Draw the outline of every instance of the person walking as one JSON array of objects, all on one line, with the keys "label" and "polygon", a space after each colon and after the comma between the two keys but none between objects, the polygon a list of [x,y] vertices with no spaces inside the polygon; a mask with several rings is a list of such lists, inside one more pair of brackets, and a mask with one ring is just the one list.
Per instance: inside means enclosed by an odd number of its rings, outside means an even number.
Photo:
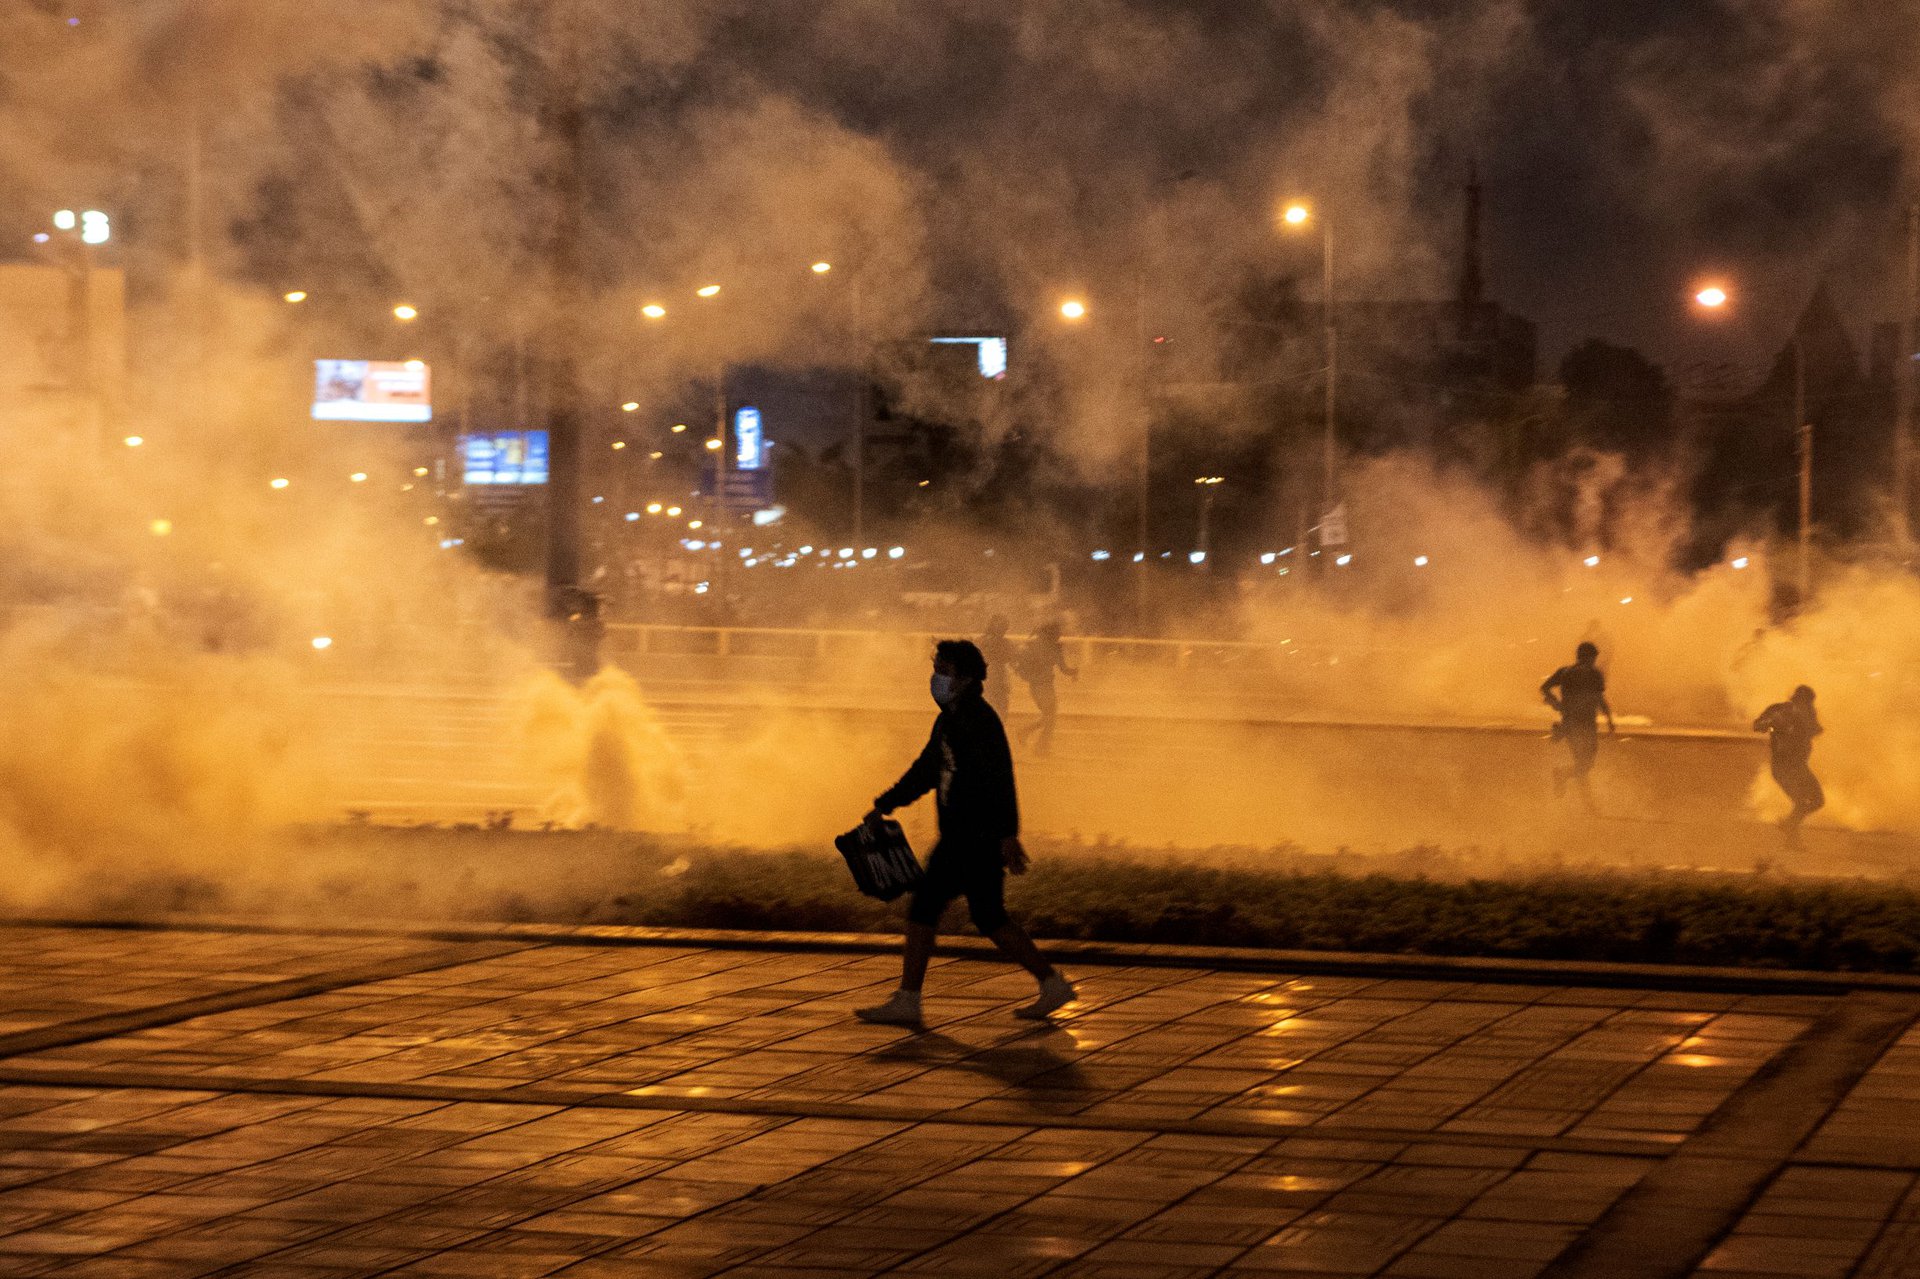
[{"label": "person walking", "polygon": [[1061,625],[1051,620],[1040,625],[1022,654],[1020,673],[1028,686],[1039,713],[1038,719],[1022,730],[1023,743],[1030,745],[1037,743],[1037,752],[1043,756],[1050,754],[1058,714],[1058,698],[1054,679],[1056,670],[1077,681],[1077,671],[1067,664],[1061,640]]},{"label": "person walking", "polygon": [[1793,809],[1780,823],[1790,842],[1797,844],[1799,829],[1805,818],[1825,805],[1824,790],[1809,766],[1814,738],[1824,732],[1815,710],[1815,693],[1808,685],[1796,687],[1788,701],[1769,705],[1754,722],[1753,731],[1769,733],[1771,775],[1784,793],[1793,801]]},{"label": "person walking", "polygon": [[1004,615],[996,614],[989,618],[986,630],[976,645],[987,665],[988,674],[983,681],[983,696],[1003,723],[1009,714],[1012,682],[1009,673],[1014,666],[1015,650],[1008,633],[1009,621]]},{"label": "person walking", "polygon": [[1567,743],[1571,766],[1554,769],[1554,793],[1562,794],[1568,781],[1575,781],[1587,811],[1595,811],[1588,777],[1597,756],[1597,717],[1604,714],[1609,734],[1616,732],[1612,711],[1605,695],[1606,679],[1598,667],[1599,650],[1592,642],[1583,642],[1577,646],[1575,664],[1559,668],[1542,683],[1540,690],[1544,701],[1561,716],[1553,731],[1554,739]]},{"label": "person walking", "polygon": [[939,835],[909,906],[900,986],[885,1003],[855,1012],[862,1021],[912,1027],[922,1024],[921,991],[942,916],[955,898],[965,896],[974,926],[1040,983],[1036,1000],[1014,1011],[1017,1017],[1041,1021],[1076,998],[1075,988],[1041,955],[1026,932],[1007,915],[1004,905],[1004,875],[1025,873],[1029,860],[1019,838],[1019,815],[1012,759],[1001,720],[981,694],[990,667],[976,644],[963,640],[944,640],[936,644],[929,690],[940,709],[927,745],[899,780],[876,799],[867,820],[874,823],[931,791],[936,795]]}]

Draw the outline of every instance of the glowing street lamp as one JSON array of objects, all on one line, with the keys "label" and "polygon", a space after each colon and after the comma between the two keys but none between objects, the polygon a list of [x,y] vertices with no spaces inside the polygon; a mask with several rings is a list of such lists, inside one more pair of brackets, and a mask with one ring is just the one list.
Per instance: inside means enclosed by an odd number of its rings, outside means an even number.
[{"label": "glowing street lamp", "polygon": [[396,319],[402,322],[409,322],[415,320],[419,314],[418,309],[409,304],[404,303],[396,305],[392,308],[392,313]]},{"label": "glowing street lamp", "polygon": [[1730,299],[1728,292],[1722,287],[1715,285],[1709,285],[1698,290],[1694,295],[1694,301],[1701,307],[1712,310],[1726,306]]},{"label": "glowing street lamp", "polygon": [[1068,321],[1079,321],[1085,318],[1088,313],[1088,308],[1083,301],[1076,299],[1069,299],[1062,302],[1059,307],[1059,314]]},{"label": "glowing street lamp", "polygon": [[652,320],[658,320],[665,317],[667,312],[665,307],[656,303],[649,303],[641,307],[641,314],[646,318]]},{"label": "glowing street lamp", "polygon": [[709,284],[700,287],[695,291],[697,296],[701,298],[710,298],[718,295],[721,291],[721,286],[718,284]]},{"label": "glowing street lamp", "polygon": [[63,209],[56,212],[53,216],[52,221],[55,228],[62,231],[73,231],[78,224],[78,218],[74,211],[69,209]]},{"label": "glowing street lamp", "polygon": [[1330,219],[1323,215],[1316,219],[1311,205],[1303,200],[1294,200],[1282,207],[1281,220],[1287,230],[1301,230],[1312,222],[1318,221],[1322,246],[1322,303],[1324,318],[1325,371],[1321,508],[1323,522],[1334,513],[1337,501],[1337,438],[1338,336],[1335,307],[1333,230]]},{"label": "glowing street lamp", "polygon": [[304,290],[292,290],[283,294],[283,300],[289,304],[300,304],[307,300],[309,296],[308,292]]},{"label": "glowing street lamp", "polygon": [[635,401],[627,401],[620,406],[623,412],[633,413],[637,411],[641,405]]},{"label": "glowing street lamp", "polygon": [[810,269],[815,275],[824,275],[828,273],[832,270],[832,263],[823,260],[812,263]]}]

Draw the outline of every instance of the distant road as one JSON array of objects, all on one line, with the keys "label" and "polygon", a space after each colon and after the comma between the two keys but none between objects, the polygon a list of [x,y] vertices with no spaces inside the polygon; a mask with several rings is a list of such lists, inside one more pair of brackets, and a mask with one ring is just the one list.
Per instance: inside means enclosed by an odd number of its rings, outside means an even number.
[{"label": "distant road", "polygon": [[[1110,695],[1084,699],[1068,685],[1054,752],[1043,760],[1017,745],[1023,800],[1031,830],[1152,847],[1299,844],[1310,849],[1396,849],[1419,844],[1483,847],[1502,856],[1746,870],[1784,854],[1777,833],[1751,820],[1747,793],[1764,764],[1764,745],[1753,735],[1713,729],[1630,727],[1604,743],[1597,788],[1604,817],[1595,821],[1551,795],[1547,779],[1557,754],[1541,723],[1379,723],[1286,716],[1278,706],[1253,702],[1138,703]],[[862,707],[826,689],[749,690],[697,681],[648,681],[645,692],[651,727],[640,763],[684,795],[685,813],[727,835],[726,815],[751,804],[764,816],[743,839],[809,843],[843,817],[848,825],[923,743],[933,708],[909,694]],[[577,778],[555,756],[585,756],[588,743],[563,732],[530,750],[527,704],[499,691],[358,684],[331,689],[319,729],[334,804],[382,820],[471,821],[507,809],[521,825],[542,821]],[[1816,829],[1795,865],[1889,875],[1917,863],[1920,840]],[[1033,717],[1022,700],[1010,720],[1016,735]]]}]

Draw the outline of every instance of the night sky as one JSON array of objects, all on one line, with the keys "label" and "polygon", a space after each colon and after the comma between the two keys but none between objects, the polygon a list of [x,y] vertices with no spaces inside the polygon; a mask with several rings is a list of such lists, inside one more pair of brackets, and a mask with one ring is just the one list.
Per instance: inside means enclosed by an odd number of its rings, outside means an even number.
[{"label": "night sky", "polygon": [[[1114,289],[1140,262],[1196,298],[1218,297],[1254,270],[1311,276],[1312,254],[1277,233],[1272,212],[1285,196],[1312,195],[1336,218],[1344,289],[1356,296],[1444,296],[1455,272],[1461,179],[1476,164],[1487,186],[1487,279],[1492,296],[1542,323],[1545,365],[1589,333],[1637,343],[1672,364],[1767,353],[1823,274],[1856,331],[1891,314],[1920,104],[1919,3],[1806,0],[1488,0],[1471,4],[1242,0],[1026,0],[574,0],[597,131],[603,267],[618,286],[669,288],[713,270],[740,280],[824,253],[865,262],[877,278],[874,313],[903,329],[998,311],[1038,314],[1064,288]],[[272,179],[311,196],[314,207],[281,223],[291,236],[350,238],[397,280],[430,289],[437,269],[462,282],[527,250],[528,175],[539,166],[526,55],[552,43],[528,15],[563,10],[499,0],[405,6],[351,2],[327,25],[290,0],[204,3],[0,0],[0,14],[21,37],[0,53],[0,192],[12,235],[57,190],[138,204],[178,148],[188,100],[208,125],[214,199],[229,226],[258,217]],[[1742,315],[1709,331],[1686,314],[1691,282],[1711,272],[1734,284]],[[340,171],[357,183],[358,221],[343,220]]]}]

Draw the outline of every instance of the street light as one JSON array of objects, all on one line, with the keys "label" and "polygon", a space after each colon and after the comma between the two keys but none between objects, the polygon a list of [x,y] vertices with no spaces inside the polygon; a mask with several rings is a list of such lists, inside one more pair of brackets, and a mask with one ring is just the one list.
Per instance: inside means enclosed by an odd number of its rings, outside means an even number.
[{"label": "street light", "polygon": [[284,293],[283,300],[289,304],[299,304],[307,300],[309,296],[308,292],[304,290],[294,290]]},{"label": "street light", "polygon": [[[1326,548],[1327,520],[1333,515],[1337,500],[1337,421],[1338,339],[1335,307],[1333,229],[1329,218],[1322,212],[1318,217],[1322,247],[1322,304],[1324,315],[1325,381],[1321,509],[1321,547]],[[1284,207],[1281,218],[1287,228],[1302,229],[1316,220],[1312,206],[1296,199]]]},{"label": "street light", "polygon": [[1065,319],[1071,321],[1078,321],[1084,319],[1088,313],[1088,309],[1085,303],[1077,299],[1069,299],[1062,302],[1059,307],[1059,313]]},{"label": "street light", "polygon": [[657,320],[665,317],[667,312],[665,307],[656,303],[649,303],[641,307],[641,313],[646,319]]},{"label": "street light", "polygon": [[696,295],[701,298],[710,298],[719,294],[722,287],[718,284],[707,284],[696,289]]},{"label": "street light", "polygon": [[832,269],[832,263],[823,260],[812,263],[810,269],[815,275],[823,275],[829,273]]},{"label": "street light", "polygon": [[419,314],[418,309],[411,305],[403,303],[393,307],[392,312],[395,318],[402,322],[410,322],[417,318]]}]

